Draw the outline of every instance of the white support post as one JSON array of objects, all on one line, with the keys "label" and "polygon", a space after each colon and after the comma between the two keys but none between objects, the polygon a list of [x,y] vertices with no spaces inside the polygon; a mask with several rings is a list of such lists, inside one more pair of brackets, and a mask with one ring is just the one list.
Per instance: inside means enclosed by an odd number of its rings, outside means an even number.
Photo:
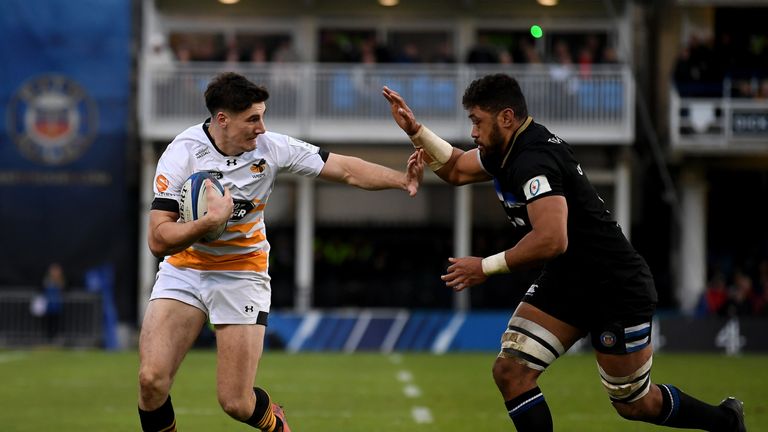
[{"label": "white support post", "polygon": [[157,160],[150,140],[143,140],[141,144],[140,189],[140,197],[139,210],[140,214],[138,243],[139,259],[137,313],[137,325],[142,323],[154,281],[157,268],[157,259],[150,253],[147,243],[150,206],[154,198],[153,187],[155,168]]},{"label": "white support post", "polygon": [[[471,184],[455,188],[455,211],[456,217],[454,223],[454,257],[461,257],[470,255],[471,249],[471,230],[472,226],[471,209],[471,198],[472,188]],[[454,293],[453,302],[454,310],[463,312],[469,310],[470,304],[469,290],[467,289]]]},{"label": "white support post", "polygon": [[297,312],[304,313],[310,310],[312,305],[313,273],[314,269],[313,250],[315,208],[314,204],[315,192],[313,179],[306,177],[299,177],[297,181],[296,226],[296,236],[295,283],[296,287],[294,307]]},{"label": "white support post", "polygon": [[627,239],[631,239],[631,179],[629,161],[627,157],[621,155],[617,163],[615,170],[615,183],[614,187],[615,201],[615,216],[618,223]]},{"label": "white support post", "polygon": [[679,280],[676,295],[683,313],[692,314],[701,295],[705,289],[706,283],[706,257],[707,253],[706,206],[707,186],[702,172],[694,169],[682,173],[680,180],[681,188],[681,213],[679,262],[678,266]]}]

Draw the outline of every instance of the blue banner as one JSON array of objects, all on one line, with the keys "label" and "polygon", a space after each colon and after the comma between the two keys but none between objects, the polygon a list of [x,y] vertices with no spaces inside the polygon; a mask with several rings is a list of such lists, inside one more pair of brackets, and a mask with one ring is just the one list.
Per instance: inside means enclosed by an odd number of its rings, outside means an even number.
[{"label": "blue banner", "polygon": [[115,269],[116,297],[128,303],[122,310],[129,315],[134,308],[136,247],[135,144],[128,131],[131,114],[131,53],[132,13],[130,0],[3,0],[0,4],[0,62],[0,218],[3,228],[0,252],[0,286],[40,286],[46,266],[53,262],[62,263],[71,287],[84,287],[87,269],[108,265]]}]

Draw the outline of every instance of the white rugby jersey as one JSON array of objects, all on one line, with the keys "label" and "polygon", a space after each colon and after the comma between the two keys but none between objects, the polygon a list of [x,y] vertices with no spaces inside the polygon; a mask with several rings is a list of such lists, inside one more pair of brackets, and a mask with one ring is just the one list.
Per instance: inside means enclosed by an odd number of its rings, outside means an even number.
[{"label": "white rugby jersey", "polygon": [[305,176],[316,177],[324,166],[327,155],[316,146],[282,134],[266,132],[258,136],[255,150],[235,156],[227,156],[221,153],[208,133],[206,122],[189,128],[177,136],[168,146],[160,158],[157,167],[154,185],[155,200],[151,208],[173,211],[173,199],[177,211],[182,185],[191,174],[198,171],[207,171],[217,178],[224,188],[229,188],[234,202],[234,209],[225,231],[218,240],[206,243],[197,242],[189,248],[166,258],[166,262],[175,266],[202,270],[267,272],[270,246],[266,238],[264,211],[278,172],[285,171]]}]

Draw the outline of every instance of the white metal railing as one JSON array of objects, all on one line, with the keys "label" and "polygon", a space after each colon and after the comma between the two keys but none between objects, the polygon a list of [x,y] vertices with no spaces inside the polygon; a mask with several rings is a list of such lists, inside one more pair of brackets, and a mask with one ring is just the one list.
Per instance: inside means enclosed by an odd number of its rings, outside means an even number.
[{"label": "white metal railing", "polygon": [[627,65],[594,65],[588,76],[579,75],[577,69],[565,69],[552,65],[384,65],[299,63],[291,64],[237,65],[233,68],[221,63],[194,63],[183,65],[143,65],[139,103],[142,138],[168,140],[188,126],[201,121],[207,116],[202,94],[212,76],[226,70],[236,70],[270,90],[266,120],[268,128],[312,141],[354,142],[361,143],[402,142],[403,135],[391,120],[388,105],[381,95],[382,86],[387,85],[401,93],[420,119],[447,139],[459,142],[469,140],[469,123],[461,104],[462,92],[472,80],[489,73],[504,72],[516,77],[524,90],[532,116],[571,143],[630,144],[634,138],[634,81]]},{"label": "white metal railing", "polygon": [[99,347],[103,339],[102,318],[102,299],[100,295],[86,292],[63,293],[61,311],[54,322],[47,322],[51,318],[44,315],[44,310],[38,310],[35,304],[40,296],[34,291],[0,291],[0,347],[13,347],[43,344],[54,344],[73,347]]},{"label": "white metal railing", "polygon": [[728,97],[716,98],[681,98],[673,87],[670,93],[670,140],[674,148],[690,150],[747,151],[768,151],[768,100],[738,99]]}]

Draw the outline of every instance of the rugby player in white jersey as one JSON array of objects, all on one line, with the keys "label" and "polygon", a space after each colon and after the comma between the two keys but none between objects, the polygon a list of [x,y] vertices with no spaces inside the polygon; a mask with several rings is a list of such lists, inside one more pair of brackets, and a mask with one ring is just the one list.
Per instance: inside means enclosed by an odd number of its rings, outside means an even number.
[{"label": "rugby player in white jersey", "polygon": [[[217,396],[222,409],[233,418],[265,432],[290,432],[283,411],[264,390],[253,385],[262,351],[271,297],[268,257],[270,249],[265,233],[264,210],[278,173],[285,172],[347,184],[368,190],[401,189],[414,196],[424,173],[420,155],[409,158],[406,172],[400,172],[353,157],[328,153],[315,146],[288,136],[267,131],[264,121],[268,91],[238,74],[229,72],[215,77],[205,90],[205,101],[211,118],[180,133],[167,148],[158,162],[154,185],[155,198],[150,213],[148,243],[153,255],[164,258],[160,266],[140,335],[139,415],[143,431],[176,431],[176,420],[170,395],[174,377],[184,357],[195,341],[203,325],[209,320],[215,329],[217,345]],[[225,187],[224,197],[208,193],[208,213],[196,221],[179,223],[179,199],[182,185],[188,176],[197,171],[208,171]],[[228,227],[218,240],[205,243],[199,239],[226,221]]]}]

